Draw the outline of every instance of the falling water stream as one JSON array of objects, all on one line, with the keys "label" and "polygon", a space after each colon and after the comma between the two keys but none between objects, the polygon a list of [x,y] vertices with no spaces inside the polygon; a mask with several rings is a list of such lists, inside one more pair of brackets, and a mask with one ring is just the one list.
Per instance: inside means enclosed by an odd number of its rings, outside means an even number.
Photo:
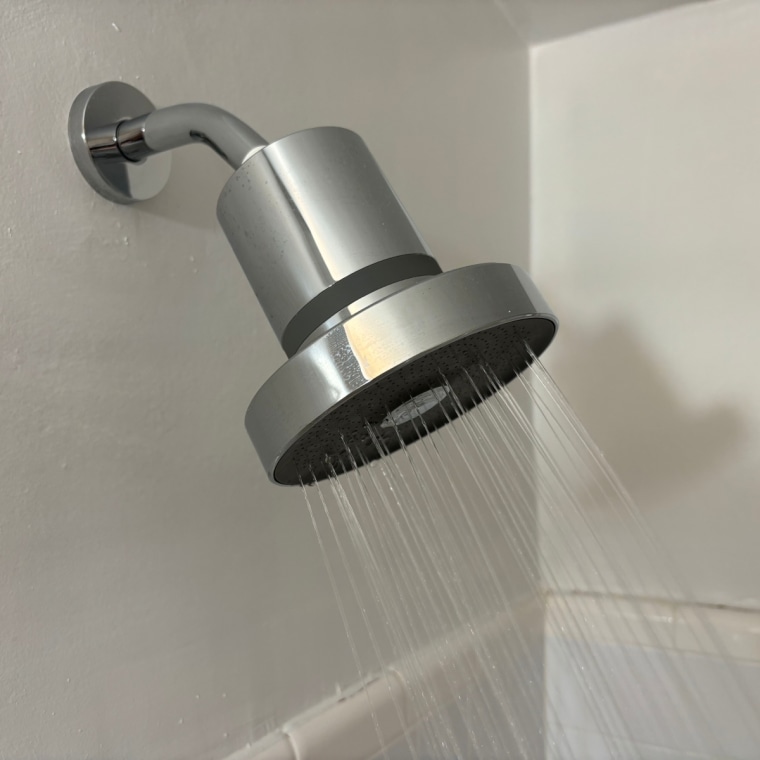
[{"label": "falling water stream", "polygon": [[[400,724],[416,726],[393,746],[376,714],[373,723],[387,760],[546,758],[587,760],[567,731],[568,721],[598,736],[605,758],[650,758],[649,745],[677,746],[689,737],[681,757],[734,757],[714,724],[710,704],[694,683],[690,654],[677,650],[651,610],[693,601],[666,561],[643,518],[538,359],[506,388],[487,366],[480,366],[494,395],[436,431],[427,431],[422,414],[405,423],[414,425],[421,439],[390,456],[367,425],[380,457],[371,462],[358,461],[347,443],[349,468],[336,464],[326,481],[304,485],[303,489],[338,603],[359,680],[365,682],[377,673],[390,672],[404,683],[405,700],[391,694]],[[710,625],[695,612],[690,618],[689,634],[725,659],[716,688],[747,741],[760,748],[760,713]],[[568,705],[565,691],[546,687],[543,654],[549,640],[577,699]],[[459,413],[464,411],[445,377],[441,385]]]}]

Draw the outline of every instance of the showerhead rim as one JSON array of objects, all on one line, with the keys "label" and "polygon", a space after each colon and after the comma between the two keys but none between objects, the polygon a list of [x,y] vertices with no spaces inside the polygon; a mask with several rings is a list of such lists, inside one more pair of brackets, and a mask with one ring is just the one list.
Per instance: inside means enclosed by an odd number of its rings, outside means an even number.
[{"label": "showerhead rim", "polygon": [[537,356],[548,346],[556,332],[558,321],[527,274],[518,267],[509,264],[492,263],[474,265],[450,271],[411,286],[376,303],[337,326],[304,347],[273,373],[257,392],[247,410],[245,421],[247,430],[271,481],[280,485],[295,485],[298,479],[278,477],[278,464],[318,424],[358,394],[369,392],[374,385],[429,354],[471,336],[502,325],[529,320],[546,320],[551,326],[550,337],[541,344],[531,347]]}]

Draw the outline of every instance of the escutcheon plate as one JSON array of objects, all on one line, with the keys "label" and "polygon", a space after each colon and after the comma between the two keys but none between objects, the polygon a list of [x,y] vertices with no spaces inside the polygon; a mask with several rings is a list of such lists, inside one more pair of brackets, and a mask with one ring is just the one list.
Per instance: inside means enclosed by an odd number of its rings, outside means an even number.
[{"label": "escutcheon plate", "polygon": [[[87,182],[101,195],[112,202],[128,204],[152,198],[162,190],[168,181],[171,165],[171,153],[159,153],[139,163],[113,156],[114,152],[105,150],[98,156],[97,147],[101,148],[111,139],[115,143],[116,132],[115,125],[125,120],[143,115],[155,110],[154,104],[137,89],[123,82],[113,81],[87,88],[76,97],[69,112],[68,131],[70,144],[76,164]],[[113,124],[113,130],[106,129]]]}]

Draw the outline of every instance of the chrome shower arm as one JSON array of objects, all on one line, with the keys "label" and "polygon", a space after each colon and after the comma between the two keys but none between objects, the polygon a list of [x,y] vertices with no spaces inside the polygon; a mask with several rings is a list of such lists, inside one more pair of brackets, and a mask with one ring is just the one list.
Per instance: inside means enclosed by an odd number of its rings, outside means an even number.
[{"label": "chrome shower arm", "polygon": [[200,103],[187,103],[157,109],[138,117],[126,120],[114,125],[114,145],[125,159],[135,162],[140,161],[152,155],[197,142],[207,144],[235,170],[255,153],[268,144],[264,138],[237,117],[218,107]]},{"label": "chrome shower arm", "polygon": [[123,82],[108,82],[84,89],[74,100],[69,115],[69,138],[75,161],[86,180],[102,196],[114,202],[127,204],[152,198],[165,186],[169,176],[172,148],[199,142],[209,146],[236,170],[248,159],[269,144],[264,138],[239,119],[221,108],[206,104],[192,103],[156,109],[152,102],[139,91]]}]

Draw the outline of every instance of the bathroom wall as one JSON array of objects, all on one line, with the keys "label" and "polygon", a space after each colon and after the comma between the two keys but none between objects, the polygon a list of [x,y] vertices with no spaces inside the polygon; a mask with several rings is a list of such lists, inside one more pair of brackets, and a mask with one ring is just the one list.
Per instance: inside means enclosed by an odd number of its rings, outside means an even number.
[{"label": "bathroom wall", "polygon": [[[760,4],[751,0],[725,0],[678,10],[537,47],[532,52],[532,271],[564,324],[547,360],[549,368],[639,505],[670,563],[687,583],[676,605],[622,609],[626,625],[649,634],[636,638],[598,639],[590,651],[608,666],[613,692],[629,706],[630,682],[616,675],[648,658],[656,660],[655,670],[639,669],[642,687],[662,698],[655,677],[675,662],[703,703],[710,727],[729,758],[757,758],[756,713],[748,722],[742,712],[760,705],[760,662],[756,637],[760,626],[760,556],[757,551],[760,435],[759,363],[753,351],[760,315],[756,284],[760,279],[760,220],[757,211],[760,194],[760,93],[755,85],[760,67]],[[545,577],[556,590],[574,592],[558,606],[559,595],[550,597],[546,658],[547,698],[559,706],[553,720],[564,724],[577,757],[606,757],[605,743],[579,688],[578,665],[567,660],[580,635],[557,611],[569,604],[593,641],[599,631],[577,592],[602,590],[608,582],[614,591],[659,597],[664,590],[655,578],[618,588],[610,577],[595,579],[588,563],[585,584],[566,578],[557,559],[568,538],[543,514],[542,535]],[[660,711],[668,738],[632,707],[625,712],[631,756],[666,758],[701,757],[709,748],[694,745],[694,732],[683,731],[671,704]],[[617,520],[598,505],[586,505],[603,545],[632,549],[633,524]],[[721,642],[745,691],[738,703],[723,699],[721,678],[732,677],[714,642]],[[693,622],[697,609],[717,637],[694,646]],[[615,599],[603,598],[594,604],[610,606],[612,619],[621,614]]]},{"label": "bathroom wall", "polygon": [[757,551],[760,433],[760,396],[757,391],[758,362],[753,352],[760,312],[755,285],[760,275],[760,228],[756,200],[760,194],[760,92],[752,85],[760,65],[760,5],[746,0],[733,0],[691,7],[539,47],[533,50],[533,270],[565,326],[548,359],[556,378],[633,495],[668,553],[700,601],[760,609],[760,556]]},{"label": "bathroom wall", "polygon": [[206,100],[230,109],[271,138],[309,126],[334,123],[363,134],[445,268],[482,260],[528,262],[528,54],[493,2],[333,0],[192,2],[164,1],[51,3],[8,0],[0,7],[0,113],[4,168],[0,192],[0,375],[3,423],[0,427],[0,756],[10,758],[222,758],[353,681],[357,677],[300,493],[268,484],[243,429],[243,413],[254,391],[283,357],[214,219],[215,200],[230,170],[210,152],[197,146],[175,153],[172,179],[162,196],[139,207],[117,207],[97,197],[77,174],[66,141],[66,116],[74,95],[95,82],[118,78],[142,88],[158,104]]},{"label": "bathroom wall", "polygon": [[506,0],[496,0],[523,37],[531,43],[540,43],[573,35],[595,28],[617,23],[644,15],[661,12],[684,4],[708,0]]}]

